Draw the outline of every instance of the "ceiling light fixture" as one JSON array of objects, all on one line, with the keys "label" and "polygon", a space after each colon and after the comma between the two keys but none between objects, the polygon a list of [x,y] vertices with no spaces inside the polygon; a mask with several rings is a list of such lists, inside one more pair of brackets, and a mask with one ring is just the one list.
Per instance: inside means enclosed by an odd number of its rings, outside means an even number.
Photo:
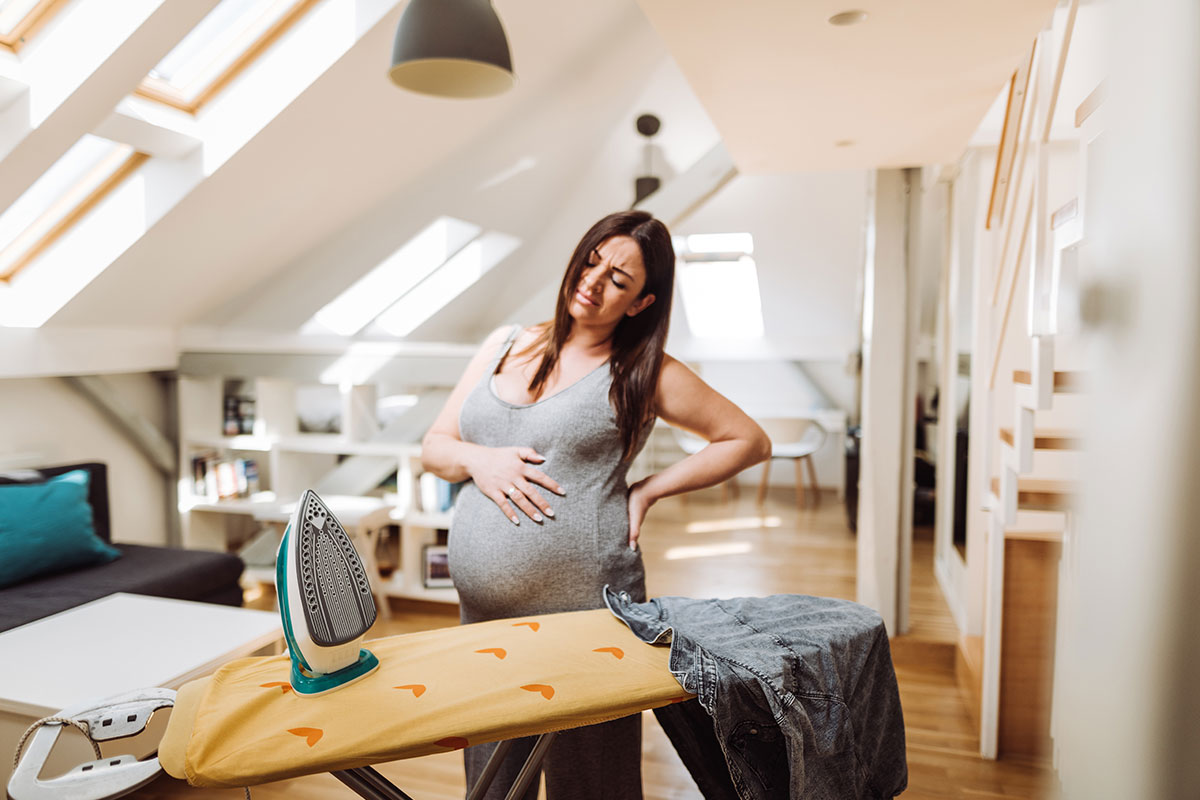
[{"label": "ceiling light fixture", "polygon": [[652,114],[642,114],[636,119],[635,126],[639,134],[646,138],[644,149],[644,174],[635,178],[635,199],[631,208],[636,208],[643,200],[661,187],[661,179],[653,175],[652,165],[654,146],[651,138],[660,130],[661,122],[659,118]]},{"label": "ceiling light fixture", "polygon": [[501,23],[489,0],[411,0],[401,16],[394,41],[390,79],[400,87],[427,95],[457,98],[477,98],[497,95],[512,87],[515,82],[509,45]]},{"label": "ceiling light fixture", "polygon": [[867,12],[860,10],[850,10],[833,15],[827,20],[831,25],[840,26],[850,26],[864,21],[868,17]]}]

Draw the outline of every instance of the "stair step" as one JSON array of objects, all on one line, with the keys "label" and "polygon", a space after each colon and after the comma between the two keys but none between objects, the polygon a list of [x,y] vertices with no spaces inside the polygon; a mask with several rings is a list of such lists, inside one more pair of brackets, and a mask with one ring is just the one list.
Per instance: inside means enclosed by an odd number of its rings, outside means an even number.
[{"label": "stair step", "polygon": [[1010,529],[1006,528],[1004,537],[1006,541],[1013,540],[1055,542],[1061,542],[1063,537],[1062,530],[1036,530]]},{"label": "stair step", "polygon": [[[1017,505],[1019,510],[1040,511],[1062,511],[1069,510],[1076,483],[1069,481],[1020,477],[1018,483]],[[1000,477],[992,477],[991,488],[995,496],[1000,497]]]},{"label": "stair step", "polygon": [[[1047,429],[1036,429],[1034,435],[1034,448],[1040,450],[1075,450],[1079,448],[1080,438],[1078,432],[1065,429]],[[999,438],[1011,447],[1015,447],[1015,436],[1012,428],[999,428]]]},{"label": "stair step", "polygon": [[1079,210],[1079,202],[1077,197],[1068,201],[1051,215],[1051,228],[1056,229],[1078,216]]},{"label": "stair step", "polygon": [[1065,510],[1069,508],[1076,486],[1075,482],[1070,481],[1029,478],[1021,477],[1018,483],[1018,508],[1022,510],[1037,510],[1046,511]]},{"label": "stair step", "polygon": [[952,673],[954,668],[956,645],[953,641],[934,640],[905,634],[890,638],[890,646],[893,663],[897,668],[930,669]]},{"label": "stair step", "polygon": [[1062,541],[1063,533],[1067,523],[1065,512],[1058,511],[1019,510],[1014,520],[1004,526],[1004,536],[1006,540],[1015,539],[1049,541]]},{"label": "stair step", "polygon": [[[1069,393],[1077,393],[1082,391],[1082,386],[1084,373],[1077,371],[1054,371],[1054,392],[1062,394]],[[1013,370],[1013,383],[1025,385],[1032,385],[1032,374],[1026,370]]]}]

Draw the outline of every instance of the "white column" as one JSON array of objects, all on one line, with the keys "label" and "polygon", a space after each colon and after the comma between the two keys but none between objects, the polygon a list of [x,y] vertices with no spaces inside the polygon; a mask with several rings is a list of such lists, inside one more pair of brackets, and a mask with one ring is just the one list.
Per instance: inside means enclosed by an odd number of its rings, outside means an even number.
[{"label": "white column", "polygon": [[878,170],[873,174],[869,191],[864,281],[862,372],[862,430],[857,565],[857,600],[879,611],[891,635],[900,633],[900,594],[908,592],[908,573],[901,574],[901,538],[911,536],[911,517],[905,518],[902,491],[911,491],[911,476],[905,488],[906,462],[911,470],[913,410],[910,391],[906,387],[910,354],[907,347],[908,284],[907,269],[907,181],[903,170]]},{"label": "white column", "polygon": [[376,384],[362,384],[341,386],[343,436],[352,441],[367,441],[380,432],[376,409],[378,401],[378,388]]}]

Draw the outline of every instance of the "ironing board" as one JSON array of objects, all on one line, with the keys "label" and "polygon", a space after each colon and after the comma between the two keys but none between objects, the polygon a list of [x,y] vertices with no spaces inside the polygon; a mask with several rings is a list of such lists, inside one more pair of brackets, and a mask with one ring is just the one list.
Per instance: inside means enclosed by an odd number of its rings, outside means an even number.
[{"label": "ironing board", "polygon": [[[331,772],[365,798],[406,797],[368,768],[372,764],[461,749],[471,745],[562,730],[605,721],[690,698],[668,670],[669,648],[645,644],[606,609],[493,621],[384,638],[365,643],[379,657],[380,669],[360,681],[321,697],[300,697],[291,690],[287,655],[240,659],[226,664],[211,676],[181,686],[159,748],[158,761],[168,774],[202,787],[240,787],[320,772]],[[147,764],[127,756],[81,765],[59,781],[63,787],[97,781],[105,771],[115,779],[120,770],[149,772]],[[116,797],[114,793],[49,792],[55,780],[38,781],[33,779],[10,791],[15,799]],[[109,719],[141,730],[148,719],[147,707],[117,704]],[[106,729],[103,713],[90,709],[84,716],[95,737]],[[167,689],[148,693],[151,705],[170,706]],[[53,723],[36,735],[58,736]],[[535,749],[534,758],[544,754],[548,739]],[[46,747],[30,745],[27,758]]]}]

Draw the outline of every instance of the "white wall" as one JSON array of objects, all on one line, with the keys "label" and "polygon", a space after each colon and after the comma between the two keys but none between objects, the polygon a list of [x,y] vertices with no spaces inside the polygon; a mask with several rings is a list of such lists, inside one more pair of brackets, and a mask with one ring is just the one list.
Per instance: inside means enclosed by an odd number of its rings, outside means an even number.
[{"label": "white wall", "polygon": [[[668,351],[689,363],[722,360],[780,361],[799,360],[836,365],[827,391],[839,398],[853,397],[853,390],[837,378],[848,356],[857,349],[857,299],[866,204],[866,174],[863,170],[785,175],[738,175],[671,232],[678,235],[706,232],[750,232],[754,237],[766,336],[748,343],[707,342],[694,339],[688,332],[678,293]],[[664,119],[663,137],[682,122],[691,132],[663,146],[676,171],[683,172],[716,141],[714,132],[676,67],[667,61],[652,73],[626,118],[595,155],[564,204],[570,207],[548,221],[546,238],[555,238],[551,247],[536,243],[516,258],[532,257],[544,265],[538,285],[510,272],[503,277],[519,279],[491,300],[500,309],[483,316],[474,335],[482,336],[495,325],[508,321],[530,322],[550,317],[561,272],[574,244],[591,222],[631,199],[633,175],[639,170],[628,162],[638,143],[627,132],[639,110],[657,110],[661,103],[670,102],[675,110]],[[574,209],[580,194],[589,199],[585,209]],[[515,311],[503,301],[521,299]]]},{"label": "white wall", "polygon": [[[117,542],[161,545],[166,543],[166,493],[162,474],[88,400],[58,378],[16,379],[0,381],[0,464],[27,466],[64,464],[99,460],[107,465],[112,536]],[[157,379],[147,373],[104,376],[103,380],[109,383],[125,404],[162,430],[164,425],[164,396]]]},{"label": "white wall", "polygon": [[1200,615],[1200,538],[1195,535],[1200,508],[1200,421],[1195,400],[1200,389],[1200,242],[1195,221],[1200,213],[1200,48],[1200,5],[1193,0],[1140,0],[1116,3],[1109,98],[1098,112],[1106,129],[1095,143],[1097,162],[1089,156],[1085,248],[1090,274],[1085,316],[1096,350],[1089,374],[1088,396],[1093,400],[1084,430],[1088,443],[1077,535],[1064,544],[1065,598],[1072,615],[1060,656],[1063,661],[1057,706],[1063,798],[1138,797],[1173,798],[1196,796],[1200,775],[1195,743],[1200,739]]},{"label": "white wall", "polygon": [[[820,488],[836,490],[840,495],[844,488],[844,447],[845,411],[849,406],[840,395],[830,404],[823,393],[817,390],[797,362],[771,361],[704,361],[693,365],[704,380],[756,419],[780,417],[813,416],[826,427],[828,434],[825,444],[813,455],[813,464]],[[793,461],[772,460],[769,482],[773,486],[794,487],[796,478]],[[738,476],[741,485],[757,485],[761,479],[762,467],[756,466]],[[822,386],[833,385],[831,378],[818,373],[813,375]],[[844,374],[834,374],[840,382],[852,380]],[[806,472],[805,486],[809,479]]]},{"label": "white wall", "polygon": [[914,191],[920,191],[920,211],[917,229],[914,233],[918,236],[914,277],[917,281],[917,296],[919,308],[919,316],[917,321],[919,336],[927,340],[935,335],[936,329],[940,279],[947,255],[945,240],[948,215],[947,206],[949,195],[946,182],[939,180],[940,171],[927,167],[919,170],[919,188],[914,185]]},{"label": "white wall", "polygon": [[[729,355],[786,358],[844,363],[848,354],[856,350],[858,339],[856,302],[861,265],[866,208],[867,177],[863,170],[785,175],[739,175],[672,233],[749,232],[754,238],[766,334],[763,341],[743,348],[722,348]],[[692,338],[684,325],[674,325],[670,345],[674,350],[703,357],[703,344]]]},{"label": "white wall", "polygon": [[[703,378],[756,418],[815,414],[819,409],[837,408],[849,414],[855,405],[855,379],[845,366],[858,345],[858,300],[867,200],[867,174],[859,171],[774,175],[739,175],[675,230],[674,234],[748,232],[754,237],[754,255],[759,279],[765,337],[753,343],[716,343],[695,339],[688,330],[679,293],[668,349],[673,355],[700,365]],[[814,459],[820,486],[842,490],[844,479],[843,431],[828,423],[831,435]],[[771,484],[794,486],[793,464],[781,461],[772,463]],[[756,467],[742,481],[757,481],[761,474]]]}]

